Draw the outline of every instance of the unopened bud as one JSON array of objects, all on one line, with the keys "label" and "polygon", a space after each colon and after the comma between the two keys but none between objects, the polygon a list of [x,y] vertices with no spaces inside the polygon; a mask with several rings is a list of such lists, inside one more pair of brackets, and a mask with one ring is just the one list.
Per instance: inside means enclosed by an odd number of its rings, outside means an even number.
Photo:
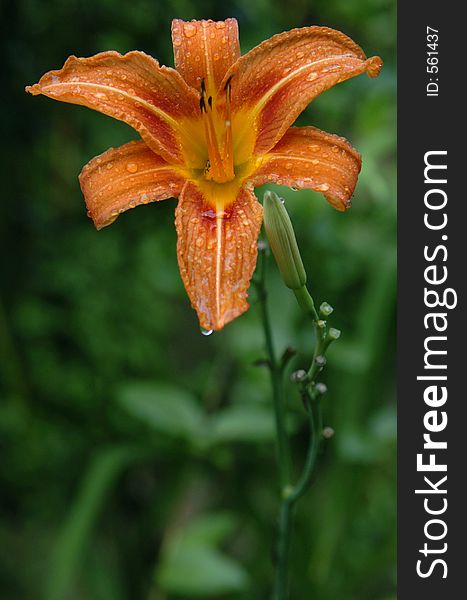
[{"label": "unopened bud", "polygon": [[318,382],[317,384],[316,382],[315,388],[316,392],[322,395],[326,393],[327,391],[327,387],[324,383]]},{"label": "unopened bud", "polygon": [[326,357],[322,355],[318,355],[315,359],[315,363],[320,367],[324,367],[325,366],[327,361]]},{"label": "unopened bud", "polygon": [[326,317],[330,315],[333,311],[334,310],[332,306],[328,303],[327,302],[323,302],[320,306],[320,309],[319,309],[322,316]]},{"label": "unopened bud", "polygon": [[269,243],[282,277],[287,287],[294,290],[302,288],[306,283],[306,274],[296,240],[292,224],[290,218],[284,205],[278,196],[274,192],[268,191],[264,195],[263,207],[264,209],[264,224]]},{"label": "unopened bud", "polygon": [[337,340],[341,335],[341,331],[335,328],[330,328],[327,335],[330,340]]},{"label": "unopened bud", "polygon": [[306,377],[307,374],[305,370],[301,369],[292,373],[290,377],[292,382],[297,383],[303,381]]}]

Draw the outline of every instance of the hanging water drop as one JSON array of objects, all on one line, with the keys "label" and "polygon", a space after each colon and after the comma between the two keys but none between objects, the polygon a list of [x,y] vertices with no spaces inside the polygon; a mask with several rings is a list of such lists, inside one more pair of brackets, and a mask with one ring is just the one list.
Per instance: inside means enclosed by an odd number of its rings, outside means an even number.
[{"label": "hanging water drop", "polygon": [[208,330],[209,329],[200,328],[201,334],[204,336],[210,336],[213,332],[213,330],[212,329]]}]

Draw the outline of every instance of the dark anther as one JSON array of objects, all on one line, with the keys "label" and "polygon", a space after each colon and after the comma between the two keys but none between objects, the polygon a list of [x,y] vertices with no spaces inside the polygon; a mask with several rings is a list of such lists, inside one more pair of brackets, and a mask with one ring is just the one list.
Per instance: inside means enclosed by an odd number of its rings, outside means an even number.
[{"label": "dark anther", "polygon": [[205,82],[204,83],[204,78],[202,78],[201,81],[201,94],[204,95],[206,91]]},{"label": "dark anther", "polygon": [[208,103],[211,110],[212,110],[212,98],[210,95],[208,98]]},{"label": "dark anther", "polygon": [[200,108],[201,112],[205,111],[206,113],[206,109],[205,102],[203,94],[200,98]]},{"label": "dark anther", "polygon": [[226,90],[231,87],[231,81],[234,75],[231,75],[228,79],[224,87],[224,90]]}]

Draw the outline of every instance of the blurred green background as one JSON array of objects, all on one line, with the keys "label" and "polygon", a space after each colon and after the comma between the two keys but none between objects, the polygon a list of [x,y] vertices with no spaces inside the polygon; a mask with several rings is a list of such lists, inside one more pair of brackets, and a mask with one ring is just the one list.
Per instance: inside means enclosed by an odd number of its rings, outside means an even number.
[{"label": "blurred green background", "polygon": [[[324,380],[330,389],[324,404],[325,422],[337,431],[320,460],[313,487],[297,507],[291,562],[291,600],[395,600],[395,402],[394,398],[395,316],[395,0],[233,0],[223,3],[208,0],[48,0],[20,0],[1,3],[2,55],[7,67],[2,76],[2,155],[0,341],[0,595],[1,599],[180,600],[186,599],[257,600],[269,598],[277,505],[277,481],[270,385],[267,370],[253,365],[265,353],[257,303],[252,290],[250,311],[221,332],[202,337],[179,276],[175,254],[174,200],[129,211],[114,225],[98,233],[87,218],[76,175],[91,157],[137,136],[128,126],[86,109],[28,96],[22,90],[49,69],[60,67],[68,55],[88,56],[103,50],[144,50],[171,66],[170,19],[237,17],[243,53],[275,32],[316,23],[343,30],[362,46],[368,55],[380,54],[386,63],[379,80],[358,77],[324,93],[298,120],[347,137],[363,156],[363,167],[351,212],[334,212],[317,193],[280,188],[294,223],[315,298],[335,306],[331,324],[343,330],[342,339],[330,349]],[[292,295],[283,285],[271,260],[268,283],[277,348],[292,345],[299,350],[291,368],[305,367],[311,358],[312,338]],[[306,449],[307,429],[296,391],[290,386],[294,457],[298,472]]]}]

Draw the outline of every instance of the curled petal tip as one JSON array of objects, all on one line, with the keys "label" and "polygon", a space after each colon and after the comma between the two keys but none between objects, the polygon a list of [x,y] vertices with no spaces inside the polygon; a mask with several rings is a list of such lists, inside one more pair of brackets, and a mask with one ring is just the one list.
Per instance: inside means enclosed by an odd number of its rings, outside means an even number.
[{"label": "curled petal tip", "polygon": [[367,60],[367,73],[369,77],[374,78],[379,76],[381,69],[384,64],[382,60],[379,56],[374,56]]},{"label": "curled petal tip", "polygon": [[37,84],[32,84],[34,85],[29,85],[25,87],[25,92],[29,93],[33,95],[38,95],[41,93],[40,88],[41,87]]}]

